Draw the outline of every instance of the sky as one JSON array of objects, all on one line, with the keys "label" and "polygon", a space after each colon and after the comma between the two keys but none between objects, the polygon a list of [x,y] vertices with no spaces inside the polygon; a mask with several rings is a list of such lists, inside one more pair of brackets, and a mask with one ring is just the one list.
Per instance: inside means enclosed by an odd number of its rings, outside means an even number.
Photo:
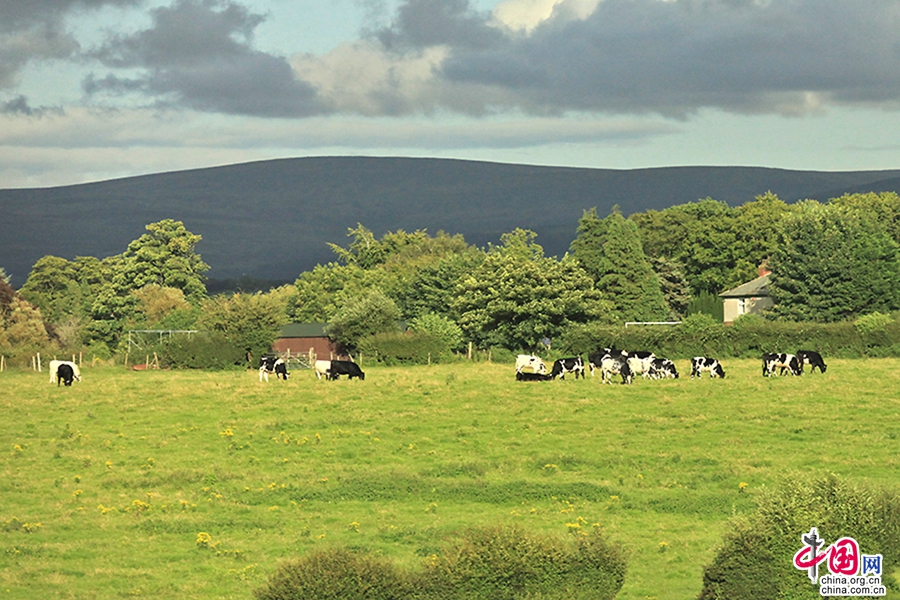
[{"label": "sky", "polygon": [[900,0],[0,0],[0,189],[56,186],[137,175],[287,157],[352,155],[439,157],[543,165],[625,169],[681,165],[728,165],[828,171],[900,169]]}]

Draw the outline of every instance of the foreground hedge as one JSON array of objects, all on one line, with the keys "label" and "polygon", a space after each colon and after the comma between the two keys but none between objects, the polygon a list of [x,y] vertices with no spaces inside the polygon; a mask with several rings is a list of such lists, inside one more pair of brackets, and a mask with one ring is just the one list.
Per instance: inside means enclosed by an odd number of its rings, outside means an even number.
[{"label": "foreground hedge", "polygon": [[[763,494],[756,512],[733,521],[711,564],[705,568],[699,600],[758,600],[762,598],[812,599],[821,597],[817,586],[813,586],[806,573],[795,568],[792,562],[794,554],[801,548],[800,537],[815,526],[826,546],[845,536],[854,538],[859,544],[861,554],[883,554],[883,584],[896,591],[898,587],[890,574],[900,563],[900,497],[894,492],[868,489],[841,482],[833,475],[810,480],[788,480],[781,488]],[[819,576],[829,573],[824,563],[819,566]]]},{"label": "foreground hedge", "polygon": [[591,325],[572,328],[558,345],[566,352],[585,355],[603,347],[649,350],[660,356],[676,359],[683,359],[698,355],[721,357],[756,358],[765,352],[795,352],[800,349],[815,350],[827,358],[900,357],[900,322],[890,318],[867,328],[868,319],[860,319],[858,323],[848,322],[822,324],[816,323],[774,322],[752,317],[741,318],[731,326],[700,317],[689,317],[680,325],[611,326]]},{"label": "foreground hedge", "polygon": [[344,549],[320,550],[282,565],[264,587],[255,591],[256,600],[467,600],[471,599],[510,600],[541,598],[545,600],[612,600],[624,584],[626,566],[623,549],[607,543],[599,531],[565,540],[553,537],[531,536],[516,528],[488,528],[469,531],[457,542],[438,554],[430,556],[418,571],[404,571],[386,559]]}]

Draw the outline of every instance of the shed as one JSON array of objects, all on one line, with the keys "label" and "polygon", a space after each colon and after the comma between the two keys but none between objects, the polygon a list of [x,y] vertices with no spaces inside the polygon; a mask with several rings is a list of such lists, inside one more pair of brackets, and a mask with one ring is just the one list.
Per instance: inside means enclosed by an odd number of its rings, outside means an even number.
[{"label": "shed", "polygon": [[724,323],[731,323],[740,316],[746,314],[757,314],[768,308],[774,306],[774,301],[769,297],[768,288],[771,272],[761,267],[759,277],[718,295],[723,299],[724,311]]},{"label": "shed", "polygon": [[288,353],[298,355],[308,355],[311,351],[316,355],[312,358],[329,359],[340,354],[336,345],[328,336],[326,332],[327,323],[291,323],[283,326],[279,335],[273,344],[273,351],[281,353]]}]

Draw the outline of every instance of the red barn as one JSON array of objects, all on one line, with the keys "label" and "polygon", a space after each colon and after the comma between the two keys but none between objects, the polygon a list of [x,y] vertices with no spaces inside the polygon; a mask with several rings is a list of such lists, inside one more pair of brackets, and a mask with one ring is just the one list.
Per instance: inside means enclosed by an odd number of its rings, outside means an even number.
[{"label": "red barn", "polygon": [[280,334],[273,344],[273,351],[280,353],[289,353],[293,355],[309,355],[311,349],[314,354],[313,359],[324,359],[328,360],[339,355],[336,344],[327,336],[326,330],[327,324],[323,323],[291,323],[282,327]]}]

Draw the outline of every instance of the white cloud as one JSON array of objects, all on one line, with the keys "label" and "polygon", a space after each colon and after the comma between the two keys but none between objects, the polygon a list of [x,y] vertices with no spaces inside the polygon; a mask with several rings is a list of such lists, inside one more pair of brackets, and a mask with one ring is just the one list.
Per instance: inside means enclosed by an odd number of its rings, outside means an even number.
[{"label": "white cloud", "polygon": [[493,17],[504,26],[514,30],[522,30],[529,32],[543,22],[551,18],[555,13],[562,18],[575,19],[585,19],[595,10],[600,0],[503,0],[493,9]]}]

